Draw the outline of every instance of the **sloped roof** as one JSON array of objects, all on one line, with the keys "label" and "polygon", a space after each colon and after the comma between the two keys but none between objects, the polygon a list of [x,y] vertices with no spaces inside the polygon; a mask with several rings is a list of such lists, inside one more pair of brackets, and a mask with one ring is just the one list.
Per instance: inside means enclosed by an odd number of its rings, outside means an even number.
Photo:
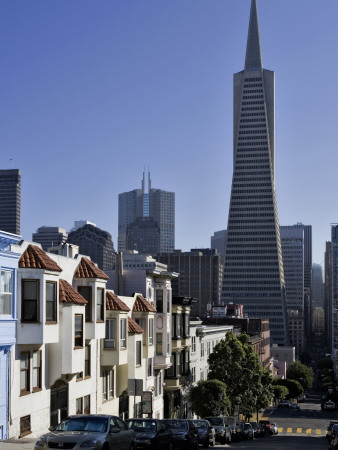
[{"label": "sloped roof", "polygon": [[80,304],[84,305],[88,303],[80,294],[77,290],[72,287],[66,280],[60,279],[59,282],[59,295],[60,301],[68,303]]},{"label": "sloped roof", "polygon": [[144,332],[144,331],[134,320],[129,317],[128,318],[128,333],[133,334],[140,334]]},{"label": "sloped roof", "polygon": [[133,308],[133,312],[152,312],[156,313],[156,309],[141,295],[137,295]]},{"label": "sloped roof", "polygon": [[75,278],[97,278],[107,280],[110,278],[90,260],[84,257],[82,257],[80,262],[74,275]]},{"label": "sloped roof", "polygon": [[48,256],[46,252],[39,247],[31,244],[29,244],[27,248],[21,256],[19,260],[18,267],[21,268],[42,269],[49,270],[57,272],[62,272],[62,269]]},{"label": "sloped roof", "polygon": [[106,292],[106,310],[121,311],[129,312],[131,310],[130,309],[123,301],[119,299],[117,295],[111,292],[107,291]]}]

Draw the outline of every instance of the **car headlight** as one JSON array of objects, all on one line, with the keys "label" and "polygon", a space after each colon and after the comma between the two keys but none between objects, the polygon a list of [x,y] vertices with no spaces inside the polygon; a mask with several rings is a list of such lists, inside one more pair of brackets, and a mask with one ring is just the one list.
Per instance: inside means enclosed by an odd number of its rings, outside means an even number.
[{"label": "car headlight", "polygon": [[85,442],[81,444],[80,448],[96,447],[94,446],[96,446],[98,441],[96,440],[98,439],[90,439],[92,440],[85,441]]},{"label": "car headlight", "polygon": [[38,439],[35,443],[35,446],[38,447],[45,447],[46,441],[42,439]]}]

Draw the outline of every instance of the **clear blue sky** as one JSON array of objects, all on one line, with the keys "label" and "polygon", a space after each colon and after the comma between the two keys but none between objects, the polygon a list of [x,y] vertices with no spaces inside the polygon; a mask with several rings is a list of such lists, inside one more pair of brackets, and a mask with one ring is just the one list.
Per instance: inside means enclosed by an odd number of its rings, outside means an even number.
[{"label": "clear blue sky", "polygon": [[[195,247],[209,247],[212,232],[226,228],[232,176],[232,119],[233,107],[232,74],[243,69],[251,0],[26,0],[9,0],[0,2],[1,106],[0,129],[1,169],[14,167],[22,169],[22,237],[30,240],[33,232],[41,225],[59,226],[69,230],[75,220],[88,219],[111,233],[116,245],[118,193],[140,187],[143,167],[149,165],[153,187],[176,192],[176,247],[185,250]],[[330,222],[338,222],[337,193],[337,159],[338,95],[337,82],[338,0],[258,0],[259,17],[264,68],[276,71],[276,185],[280,225],[302,222],[313,226],[313,262],[322,263],[326,240],[330,240]]]}]

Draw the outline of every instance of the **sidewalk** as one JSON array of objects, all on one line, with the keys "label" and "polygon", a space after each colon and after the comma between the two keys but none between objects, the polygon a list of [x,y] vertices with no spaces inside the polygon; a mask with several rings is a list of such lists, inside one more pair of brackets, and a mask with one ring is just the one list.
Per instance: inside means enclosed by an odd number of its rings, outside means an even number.
[{"label": "sidewalk", "polygon": [[0,450],[33,450],[36,439],[23,439],[21,440],[0,440]]}]

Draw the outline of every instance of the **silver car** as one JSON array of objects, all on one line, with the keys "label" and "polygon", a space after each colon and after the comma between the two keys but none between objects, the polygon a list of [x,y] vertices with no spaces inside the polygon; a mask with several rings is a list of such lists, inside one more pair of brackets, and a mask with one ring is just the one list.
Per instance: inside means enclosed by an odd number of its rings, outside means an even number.
[{"label": "silver car", "polygon": [[36,441],[34,449],[37,450],[43,448],[69,449],[106,450],[114,449],[115,450],[135,450],[135,432],[127,427],[124,421],[115,416],[105,415],[76,415],[68,417],[48,433],[43,435]]}]

